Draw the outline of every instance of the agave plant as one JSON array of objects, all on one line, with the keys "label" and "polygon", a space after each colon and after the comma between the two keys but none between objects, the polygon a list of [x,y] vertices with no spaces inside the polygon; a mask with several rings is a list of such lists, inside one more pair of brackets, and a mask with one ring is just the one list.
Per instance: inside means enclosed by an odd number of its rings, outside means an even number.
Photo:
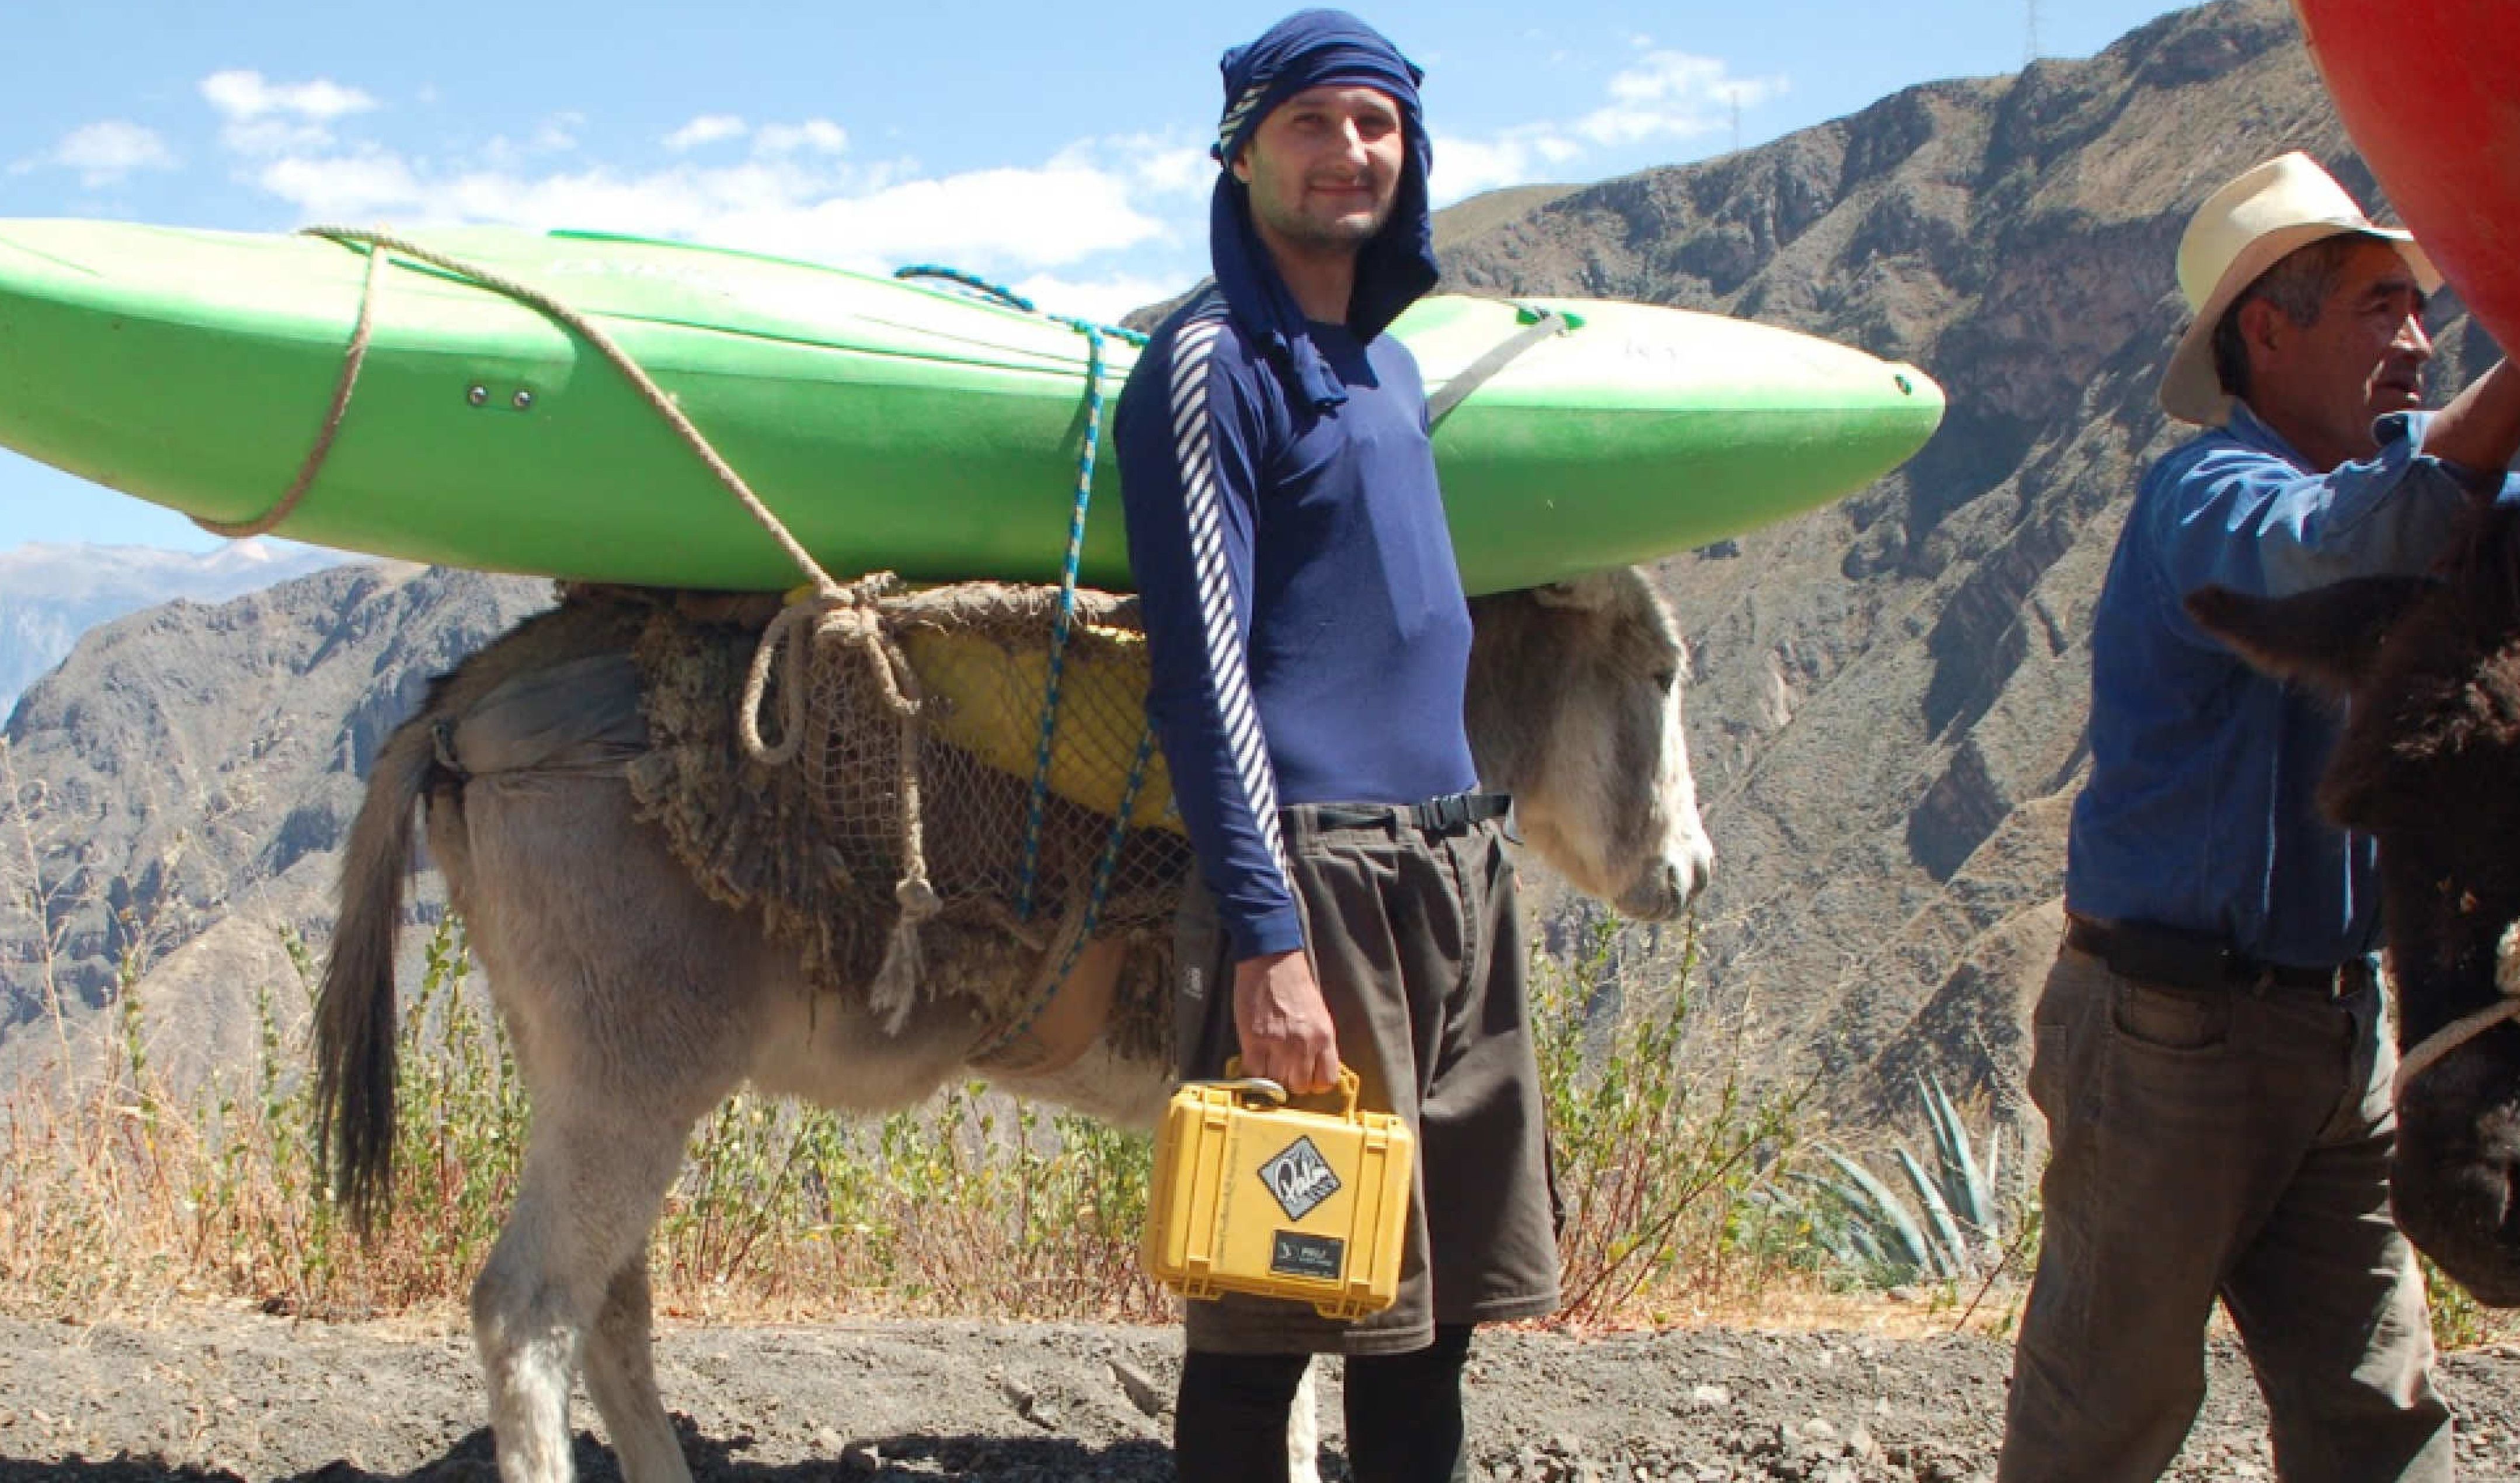
[{"label": "agave plant", "polygon": [[1799,1177],[1818,1238],[1837,1261],[1884,1286],[1921,1279],[1954,1281],[1982,1276],[2002,1257],[2002,1213],[1996,1194],[2001,1155],[2001,1130],[1988,1135],[1981,1151],[1938,1079],[1927,1075],[1915,1081],[1926,1109],[1934,1155],[1930,1171],[1905,1144],[1894,1146],[1893,1158],[1910,1193],[1904,1194],[1860,1161],[1838,1148],[1822,1148],[1836,1177],[1806,1173]]}]

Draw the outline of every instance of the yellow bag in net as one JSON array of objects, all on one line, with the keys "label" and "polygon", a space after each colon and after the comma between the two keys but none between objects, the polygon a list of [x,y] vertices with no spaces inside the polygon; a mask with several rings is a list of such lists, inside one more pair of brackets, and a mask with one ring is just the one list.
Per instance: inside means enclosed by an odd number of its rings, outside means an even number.
[{"label": "yellow bag in net", "polygon": [[[927,699],[927,724],[933,735],[998,770],[1029,780],[1035,771],[1050,655],[1040,635],[977,627],[904,627],[900,641]],[[1047,786],[1053,794],[1106,817],[1118,816],[1147,723],[1144,704],[1150,675],[1142,632],[1080,621],[1070,630]],[[1160,751],[1153,754],[1127,822],[1130,827],[1182,831]]]}]

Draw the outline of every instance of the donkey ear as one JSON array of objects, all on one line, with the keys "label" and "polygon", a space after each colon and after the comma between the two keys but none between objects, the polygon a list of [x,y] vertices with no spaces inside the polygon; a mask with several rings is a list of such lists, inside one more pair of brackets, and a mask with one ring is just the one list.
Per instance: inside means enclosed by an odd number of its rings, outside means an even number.
[{"label": "donkey ear", "polygon": [[1531,589],[1534,600],[1541,606],[1591,611],[1605,610],[1613,605],[1616,597],[1613,575],[1605,572],[1595,572]]},{"label": "donkey ear", "polygon": [[2257,669],[2278,680],[2302,680],[2341,699],[2363,681],[2392,623],[2416,600],[2438,586],[2427,578],[2407,576],[2354,578],[2283,599],[2255,598],[2213,585],[2189,593],[2182,606],[2199,626]]}]

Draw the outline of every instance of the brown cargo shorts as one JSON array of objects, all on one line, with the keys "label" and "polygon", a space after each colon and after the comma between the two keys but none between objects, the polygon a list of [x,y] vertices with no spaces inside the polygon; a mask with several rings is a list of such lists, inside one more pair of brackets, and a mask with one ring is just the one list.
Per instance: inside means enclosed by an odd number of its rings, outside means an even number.
[{"label": "brown cargo shorts", "polygon": [[[1558,1269],[1545,1150],[1545,1114],[1525,991],[1526,950],[1516,907],[1513,868],[1493,821],[1425,831],[1395,810],[1350,805],[1287,808],[1281,819],[1315,972],[1333,1019],[1340,1058],[1361,1077],[1361,1105],[1401,1115],[1418,1136],[1418,1155],[1397,1299],[1392,1307],[1358,1322],[1325,1320],[1308,1304],[1235,1294],[1188,1303],[1188,1346],[1205,1352],[1395,1354],[1431,1343],[1434,1326],[1542,1317],[1558,1306]],[[1231,951],[1205,893],[1193,886],[1180,916],[1178,1045],[1185,1076],[1217,1077],[1236,1049]]]}]

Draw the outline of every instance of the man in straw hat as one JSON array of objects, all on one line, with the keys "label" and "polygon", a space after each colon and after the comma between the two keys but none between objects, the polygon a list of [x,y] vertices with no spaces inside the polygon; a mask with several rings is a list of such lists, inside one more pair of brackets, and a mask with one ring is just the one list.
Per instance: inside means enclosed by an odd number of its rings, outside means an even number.
[{"label": "man in straw hat", "polygon": [[2421,1277],[2387,1209],[2391,1052],[2374,964],[2378,886],[2371,842],[2323,822],[2313,796],[2336,725],[2323,703],[2257,674],[2184,616],[2182,597],[2208,582],[2273,597],[2359,575],[2424,571],[2465,501],[2496,497],[2520,437],[2520,381],[2498,364],[2436,415],[2417,412],[2430,345],[2419,315],[2439,277],[2408,234],[2374,226],[2318,163],[2296,152],[2248,170],[2199,206],[2178,250],[2180,286],[2195,315],[2165,371],[2160,399],[2171,416],[2205,429],[2148,471],[2128,517],[2093,617],[2091,776],[2070,823],[2065,940],[2036,1011],[2031,1089],[2051,1132],[2042,1253],[2019,1335],[2000,1480],[2155,1479],[2177,1454],[2204,1393],[2202,1335],[2218,1297],[2239,1330],[2269,1402],[2277,1471],[2287,1480],[2447,1479],[2452,1465],[2449,1416],[2431,1382],[2432,1350]]},{"label": "man in straw hat", "polygon": [[1418,1175],[1396,1304],[1353,1324],[1324,1320],[1309,1304],[1234,1295],[1191,1303],[1176,1422],[1179,1474],[1202,1483],[1286,1478],[1289,1403],[1313,1353],[1342,1353],[1349,1462],[1366,1483],[1451,1479],[1462,1461],[1462,1372],[1475,1324],[1544,1315],[1557,1304],[1557,1268],[1544,1162],[1541,1090],[1525,1003],[1512,874],[1499,840],[1504,799],[1480,792],[1462,723],[1470,624],[1438,490],[1418,366],[1386,327],[1436,281],[1418,69],[1375,30],[1338,11],[1302,11],[1227,55],[1209,238],[1216,281],[1166,318],[1131,374],[1115,419],[1128,534],[1153,669],[1148,700],[1205,889],[1185,910],[1180,996],[1185,1074],[1215,1077],[1238,1052],[1244,1071],[1304,1093],[1331,1086],[1342,1062],[1358,1072],[1366,1104],[1400,1114],[1418,1134]]}]

